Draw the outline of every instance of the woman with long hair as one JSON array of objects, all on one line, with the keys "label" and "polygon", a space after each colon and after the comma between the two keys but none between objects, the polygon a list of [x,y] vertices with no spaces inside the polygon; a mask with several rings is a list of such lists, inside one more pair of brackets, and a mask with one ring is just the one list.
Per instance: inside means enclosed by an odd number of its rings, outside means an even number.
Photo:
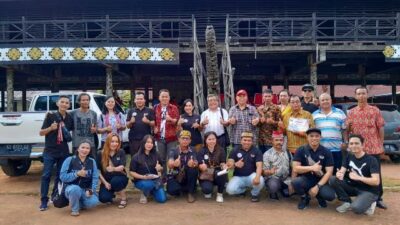
[{"label": "woman with long hair", "polygon": [[125,208],[127,204],[127,198],[126,194],[125,189],[128,183],[127,175],[125,170],[126,160],[125,152],[121,147],[121,140],[118,134],[114,133],[110,133],[107,137],[102,151],[99,152],[97,157],[98,161],[98,166],[101,172],[100,175],[101,186],[100,184],[99,198],[100,202],[105,203],[112,203],[115,193],[119,195],[121,200],[117,208]]},{"label": "woman with long hair", "polygon": [[182,130],[186,130],[190,131],[192,140],[191,143],[191,147],[197,152],[201,151],[202,143],[202,138],[201,133],[200,133],[202,129],[200,125],[200,115],[196,114],[194,114],[194,104],[192,100],[190,99],[186,99],[183,103],[183,113],[178,121],[178,129]]},{"label": "woman with long hair", "polygon": [[89,157],[91,149],[91,145],[89,140],[84,140],[79,144],[76,155],[71,156],[66,159],[63,164],[60,173],[60,178],[63,183],[67,185],[65,189],[65,197],[69,200],[69,204],[71,207],[71,216],[79,216],[80,209],[89,208],[95,207],[99,202],[98,198],[96,194],[96,189],[98,184],[99,176],[95,160]]},{"label": "woman with long hair", "polygon": [[[217,136],[215,132],[211,131],[204,134],[204,146],[201,150],[198,155],[199,168],[200,172],[199,182],[203,193],[205,198],[211,198],[213,190],[214,185],[216,185],[218,189],[216,200],[217,202],[222,203],[223,201],[223,194],[225,186],[227,179],[227,175],[225,174],[218,176],[218,172],[227,169],[226,162],[226,156],[225,152],[219,145],[217,141]],[[208,176],[202,176],[207,174],[204,173],[208,173]]]},{"label": "woman with long hair", "polygon": [[122,131],[126,129],[126,119],[123,113],[118,110],[114,97],[110,96],[109,96],[105,99],[105,103],[102,110],[102,113],[97,121],[98,133],[102,134],[101,137],[101,149],[103,148],[105,140],[108,134],[113,133],[115,133],[119,135],[120,139],[122,139]]},{"label": "woman with long hair", "polygon": [[147,197],[152,194],[156,202],[162,203],[166,202],[166,195],[161,182],[161,173],[163,169],[159,162],[160,160],[156,150],[155,141],[154,137],[150,135],[146,135],[142,140],[139,150],[132,158],[130,166],[130,174],[134,179],[133,184],[134,182],[135,187],[142,191],[141,197],[139,202],[143,204],[147,203]]}]

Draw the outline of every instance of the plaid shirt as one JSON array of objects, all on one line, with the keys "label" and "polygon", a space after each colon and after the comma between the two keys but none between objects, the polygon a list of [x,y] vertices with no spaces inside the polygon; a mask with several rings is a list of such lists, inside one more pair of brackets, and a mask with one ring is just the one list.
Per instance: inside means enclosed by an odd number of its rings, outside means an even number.
[{"label": "plaid shirt", "polygon": [[259,137],[258,141],[259,145],[272,145],[272,132],[278,130],[278,123],[281,118],[281,113],[280,109],[277,105],[273,104],[270,106],[261,106],[258,108],[259,112],[262,112],[264,118],[266,119],[271,118],[275,121],[273,124],[261,123],[261,122],[258,124],[259,128]]},{"label": "plaid shirt", "polygon": [[240,144],[241,136],[241,134],[245,131],[251,131],[253,134],[253,143],[256,143],[257,137],[257,127],[252,125],[251,121],[256,118],[260,118],[255,107],[250,105],[246,105],[246,106],[242,111],[239,107],[239,105],[234,105],[236,106],[231,107],[229,111],[229,118],[235,117],[233,118],[237,119],[235,124],[231,126],[231,130],[230,139],[233,144]]}]

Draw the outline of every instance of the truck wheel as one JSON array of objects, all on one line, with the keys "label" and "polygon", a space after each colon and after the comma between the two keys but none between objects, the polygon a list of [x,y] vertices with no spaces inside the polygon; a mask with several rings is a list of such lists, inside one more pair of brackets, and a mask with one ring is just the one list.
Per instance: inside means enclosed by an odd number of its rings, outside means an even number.
[{"label": "truck wheel", "polygon": [[9,176],[18,176],[25,175],[29,169],[31,165],[31,160],[29,159],[18,160],[14,160],[8,159],[6,164],[2,165],[1,167],[4,173]]},{"label": "truck wheel", "polygon": [[389,155],[390,158],[392,162],[397,163],[395,164],[399,164],[400,162],[400,155],[396,154],[391,154],[393,155]]}]

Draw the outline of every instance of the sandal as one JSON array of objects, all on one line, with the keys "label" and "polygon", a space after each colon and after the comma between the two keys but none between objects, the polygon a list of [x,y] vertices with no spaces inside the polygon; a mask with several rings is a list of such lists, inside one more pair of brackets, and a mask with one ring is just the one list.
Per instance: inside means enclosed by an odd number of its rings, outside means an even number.
[{"label": "sandal", "polygon": [[126,207],[127,205],[127,200],[121,200],[118,206],[118,208],[122,209]]}]

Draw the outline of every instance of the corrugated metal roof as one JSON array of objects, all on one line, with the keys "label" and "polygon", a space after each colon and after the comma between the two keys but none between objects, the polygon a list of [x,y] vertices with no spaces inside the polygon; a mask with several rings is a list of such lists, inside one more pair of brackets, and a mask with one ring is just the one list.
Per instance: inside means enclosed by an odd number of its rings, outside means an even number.
[{"label": "corrugated metal roof", "polygon": [[216,1],[214,0],[154,0],[150,1],[146,0],[88,0],[84,1],[78,0],[71,0],[65,1],[55,0],[51,1],[45,0],[0,0],[0,18],[5,19],[19,18],[24,16],[30,19],[69,18],[98,18],[108,14],[112,17],[144,18],[173,17],[189,17],[194,13],[196,17],[209,18],[224,18],[228,12],[232,17],[255,16],[301,16],[305,15],[309,16],[313,12],[325,15],[355,15],[359,16],[364,13],[371,13],[379,15],[383,15],[394,14],[400,10],[400,1],[392,0],[381,1],[365,0],[340,0],[320,1],[314,0],[310,1],[298,0],[223,0]]}]

